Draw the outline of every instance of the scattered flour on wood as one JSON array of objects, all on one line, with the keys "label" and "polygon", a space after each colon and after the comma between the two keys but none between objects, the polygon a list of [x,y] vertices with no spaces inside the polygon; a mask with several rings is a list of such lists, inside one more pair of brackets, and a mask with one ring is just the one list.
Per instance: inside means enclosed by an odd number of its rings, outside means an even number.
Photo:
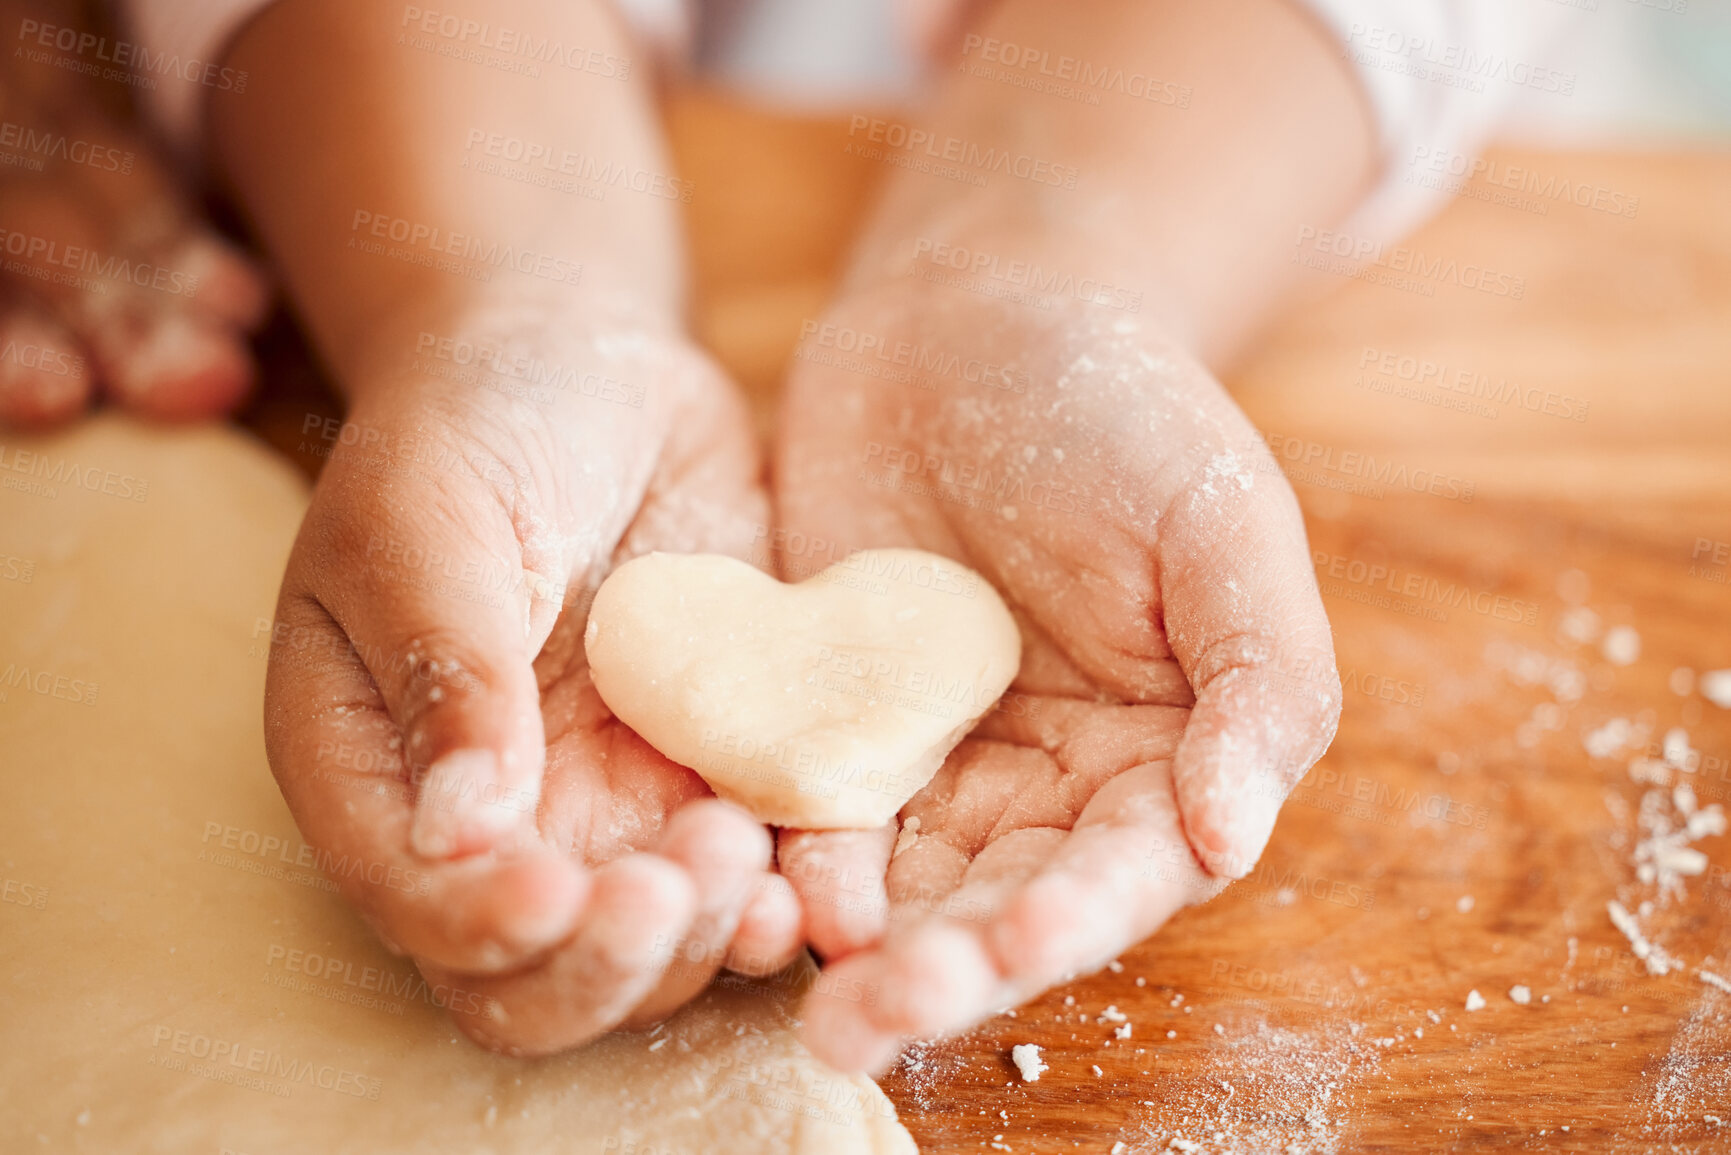
[{"label": "scattered flour on wood", "polygon": [[1649,973],[1659,977],[1684,965],[1658,946],[1647,939],[1641,930],[1637,919],[1619,901],[1612,900],[1607,903],[1607,912],[1612,922],[1628,941],[1635,956],[1644,962]]},{"label": "scattered flour on wood", "polygon": [[1132,1126],[1141,1132],[1131,1151],[1179,1150],[1218,1155],[1277,1153],[1284,1155],[1333,1155],[1343,1147],[1343,1129],[1358,1084],[1378,1061],[1379,1049],[1357,1038],[1356,1024],[1334,1023],[1305,1031],[1259,1023],[1236,1024],[1212,1050],[1197,1075],[1174,1079],[1161,1103],[1148,1103],[1148,1112]]},{"label": "scattered flour on wood", "polygon": [[1731,1000],[1711,994],[1680,1025],[1655,1073],[1650,1070],[1648,1081],[1649,1096],[1640,1137],[1643,1150],[1703,1151],[1720,1147],[1702,1145],[1706,1132],[1715,1126],[1712,1116],[1731,1103],[1731,1065],[1725,1062],[1725,1040],[1731,1036]]}]

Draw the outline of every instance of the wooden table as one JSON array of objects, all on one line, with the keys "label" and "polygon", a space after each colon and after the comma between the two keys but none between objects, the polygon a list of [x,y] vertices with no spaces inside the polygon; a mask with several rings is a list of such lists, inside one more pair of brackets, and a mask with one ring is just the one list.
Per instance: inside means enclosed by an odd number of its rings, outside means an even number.
[{"label": "wooden table", "polygon": [[[1349,688],[1337,742],[1292,798],[1257,874],[1209,905],[1186,912],[1120,962],[950,1042],[915,1047],[885,1085],[926,1153],[1164,1151],[1177,1135],[1204,1151],[1542,1150],[1731,1151],[1731,997],[1696,977],[1697,967],[1731,976],[1731,838],[1699,840],[1712,864],[1669,901],[1637,881],[1633,861],[1642,793],[1622,757],[1590,758],[1582,737],[1615,716],[1644,723],[1651,755],[1667,728],[1685,727],[1698,760],[1689,780],[1702,803],[1731,802],[1731,713],[1672,687],[1673,670],[1731,668],[1731,310],[1731,156],[1499,154],[1498,159],[1640,199],[1634,218],[1553,202],[1542,212],[1466,195],[1409,243],[1428,255],[1478,261],[1523,279],[1518,303],[1435,281],[1428,292],[1351,280],[1291,313],[1228,382],[1253,418],[1290,455]],[[677,154],[698,191],[691,206],[699,333],[766,406],[804,318],[816,315],[877,175],[842,156],[846,122],[776,120],[711,96],[681,95],[668,108]],[[1575,604],[1639,633],[1639,659],[1621,667],[1559,632]],[[295,420],[320,402],[284,352],[276,373],[301,383],[258,406],[253,423],[292,452]],[[1606,915],[1610,900],[1657,903],[1639,923],[1686,968],[1654,977]],[[1453,391],[1414,395],[1402,358],[1446,366]],[[1017,1079],[1009,1048],[1037,1042],[1051,1068],[1035,1085]],[[1421,491],[1440,474],[1471,501]],[[1339,464],[1349,451],[1377,458],[1371,473]],[[1130,1039],[1100,1015],[1111,1005],[1126,1018]]]}]

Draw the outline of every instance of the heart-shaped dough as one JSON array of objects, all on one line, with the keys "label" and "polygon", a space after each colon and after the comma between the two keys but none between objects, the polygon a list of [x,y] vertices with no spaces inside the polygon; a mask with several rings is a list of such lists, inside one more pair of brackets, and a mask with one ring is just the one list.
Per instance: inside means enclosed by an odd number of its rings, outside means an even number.
[{"label": "heart-shaped dough", "polygon": [[629,561],[605,579],[591,608],[585,639],[594,684],[607,707],[665,756],[700,773],[720,797],[734,801],[768,824],[816,829],[881,827],[934,775],[949,752],[1008,687],[1020,664],[1020,636],[1013,618],[989,582],[955,561],[914,549],[864,550],[798,584],[784,585],[741,560],[725,556],[652,553]]}]

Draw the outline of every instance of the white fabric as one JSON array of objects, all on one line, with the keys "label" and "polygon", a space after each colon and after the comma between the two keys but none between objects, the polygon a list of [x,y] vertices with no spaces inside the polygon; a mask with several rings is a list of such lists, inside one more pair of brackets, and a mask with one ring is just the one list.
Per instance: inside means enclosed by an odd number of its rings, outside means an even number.
[{"label": "white fabric", "polygon": [[[1473,154],[1512,104],[1569,101],[1582,77],[1556,64],[1555,46],[1564,27],[1591,12],[1554,0],[1294,0],[1309,7],[1338,38],[1364,84],[1378,122],[1384,161],[1383,179],[1343,230],[1377,241],[1393,239],[1436,210],[1450,195],[1419,180],[1428,164]],[[647,40],[664,50],[683,48],[689,24],[696,23],[691,52],[697,65],[714,79],[776,104],[830,109],[851,104],[879,104],[911,93],[922,72],[905,36],[897,36],[893,0],[691,0],[615,0],[623,13]],[[119,0],[125,25],[151,51],[204,61],[218,59],[232,33],[270,0]],[[190,153],[196,148],[206,86],[169,75],[141,93],[145,106],[174,144]]]},{"label": "white fabric", "polygon": [[1417,180],[1441,159],[1445,173],[1456,157],[1472,158],[1510,107],[1527,94],[1559,101],[1571,100],[1580,77],[1557,61],[1557,46],[1566,27],[1581,18],[1582,10],[1549,0],[1301,0],[1335,33],[1365,88],[1378,121],[1383,163],[1382,180],[1341,231],[1379,242],[1400,236],[1437,210],[1451,195]]}]

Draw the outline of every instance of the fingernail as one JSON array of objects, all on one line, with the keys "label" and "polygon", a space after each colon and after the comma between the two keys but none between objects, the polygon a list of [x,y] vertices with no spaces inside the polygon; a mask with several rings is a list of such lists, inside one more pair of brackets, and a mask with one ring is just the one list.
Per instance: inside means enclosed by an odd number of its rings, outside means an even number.
[{"label": "fingernail", "polygon": [[484,848],[514,823],[518,813],[500,804],[504,792],[499,789],[499,761],[491,750],[463,749],[446,754],[431,766],[419,790],[410,840],[415,851],[425,858],[442,859]]},{"label": "fingernail", "polygon": [[1251,872],[1271,838],[1284,798],[1272,792],[1249,790],[1223,803],[1215,813],[1222,815],[1217,826],[1223,836],[1215,843],[1220,846],[1220,854],[1206,855],[1204,865],[1216,876],[1233,879],[1243,878]]}]

